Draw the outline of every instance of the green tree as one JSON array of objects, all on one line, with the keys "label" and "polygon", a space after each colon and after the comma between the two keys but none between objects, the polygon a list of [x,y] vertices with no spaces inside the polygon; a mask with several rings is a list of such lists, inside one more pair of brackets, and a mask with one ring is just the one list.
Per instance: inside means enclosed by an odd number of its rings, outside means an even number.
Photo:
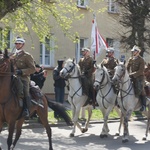
[{"label": "green tree", "polygon": [[125,27],[126,31],[123,33],[121,41],[124,45],[126,48],[131,48],[135,45],[138,45],[141,49],[141,56],[143,56],[144,52],[145,52],[149,53],[150,41],[150,32],[149,28],[150,10],[150,0],[117,0],[117,1],[120,5],[120,22],[123,27]]},{"label": "green tree", "polygon": [[14,34],[15,33],[20,33],[21,35],[24,33],[29,33],[29,36],[31,31],[34,31],[38,36],[41,42],[46,34],[47,38],[50,38],[51,34],[50,35],[52,26],[51,25],[51,21],[56,21],[57,23],[61,28],[64,33],[70,38],[74,40],[76,36],[77,33],[71,33],[70,30],[71,30],[73,21],[77,19],[82,19],[83,15],[78,13],[79,9],[76,7],[76,3],[71,0],[56,0],[58,1],[52,0],[6,0],[8,1],[2,0],[0,3],[0,23],[3,30],[4,35],[7,37],[7,33],[9,29],[13,29]]}]

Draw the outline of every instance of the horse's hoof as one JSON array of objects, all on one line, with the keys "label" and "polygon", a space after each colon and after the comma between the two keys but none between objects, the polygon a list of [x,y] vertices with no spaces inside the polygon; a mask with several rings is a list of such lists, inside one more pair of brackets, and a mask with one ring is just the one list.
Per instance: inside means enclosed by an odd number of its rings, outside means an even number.
[{"label": "horse's hoof", "polygon": [[118,133],[116,133],[115,136],[120,136],[120,134]]},{"label": "horse's hoof", "polygon": [[70,137],[74,137],[74,134],[72,133],[71,132]]},{"label": "horse's hoof", "polygon": [[123,138],[122,143],[126,143],[130,140],[127,139],[124,139]]},{"label": "horse's hoof", "polygon": [[104,138],[109,136],[105,134],[100,134],[100,138]]},{"label": "horse's hoof", "polygon": [[88,129],[82,129],[82,133],[84,133],[88,131]]},{"label": "horse's hoof", "polygon": [[142,140],[145,141],[148,139],[145,137],[143,137]]}]

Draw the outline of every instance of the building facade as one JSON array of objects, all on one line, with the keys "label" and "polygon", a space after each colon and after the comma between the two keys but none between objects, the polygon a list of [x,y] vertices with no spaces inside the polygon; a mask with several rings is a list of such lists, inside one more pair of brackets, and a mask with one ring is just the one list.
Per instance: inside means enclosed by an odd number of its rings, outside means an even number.
[{"label": "building facade", "polygon": [[[37,36],[36,36],[33,32],[31,36],[34,37],[31,43],[31,39],[27,36],[25,34],[24,39],[25,37],[26,41],[25,49],[30,52],[33,56],[35,60],[35,62],[39,64],[45,68],[48,72],[48,76],[45,82],[45,84],[43,88],[43,92],[52,95],[54,95],[53,77],[52,73],[54,68],[57,64],[57,60],[60,59],[75,58],[77,62],[78,62],[81,56],[80,50],[84,47],[90,47],[91,45],[91,33],[93,16],[93,12],[90,11],[87,6],[91,6],[97,10],[101,8],[106,10],[100,13],[95,13],[97,24],[99,31],[99,32],[107,42],[109,46],[113,46],[115,49],[115,56],[118,58],[122,57],[122,56],[128,59],[130,55],[126,53],[126,50],[122,49],[121,50],[120,39],[120,35],[123,29],[121,25],[119,23],[119,9],[118,5],[113,1],[115,0],[105,0],[100,3],[100,5],[98,5],[89,0],[77,0],[77,6],[80,10],[80,13],[84,14],[84,18],[82,20],[74,22],[72,30],[72,32],[79,32],[78,43],[75,43],[68,38],[61,30],[57,25],[54,19],[51,23],[53,27],[51,33],[55,40],[51,39],[52,40],[45,39],[45,43],[40,43]],[[14,38],[10,31],[9,38],[10,38],[10,44],[9,46],[12,50],[14,46],[12,40]],[[105,49],[102,54],[97,58],[97,63],[102,61],[102,60],[105,56]],[[50,45],[50,51],[47,47],[46,44]],[[32,45],[33,43],[34,45],[34,49],[31,49]],[[68,92],[66,88],[66,93]],[[54,48],[57,46],[57,49]]]}]

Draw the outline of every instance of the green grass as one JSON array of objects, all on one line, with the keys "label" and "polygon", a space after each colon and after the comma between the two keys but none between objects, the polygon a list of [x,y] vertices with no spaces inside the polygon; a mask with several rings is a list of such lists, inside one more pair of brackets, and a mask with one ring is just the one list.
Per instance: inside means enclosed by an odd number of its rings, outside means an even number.
[{"label": "green grass", "polygon": [[[92,114],[91,120],[93,121],[94,120],[99,120],[99,121],[103,119],[103,117],[101,111],[98,109],[93,109]],[[48,118],[49,122],[51,122],[53,124],[57,122],[57,119],[54,118],[54,113],[55,112],[51,111],[49,112],[48,113]],[[120,118],[119,117],[119,116],[115,110],[114,110],[110,113],[109,118],[110,119]],[[134,112],[133,111],[132,116],[141,116],[141,112]],[[68,111],[69,116],[72,118],[72,112],[70,111]],[[86,119],[88,115],[87,111],[86,110]],[[78,117],[81,118],[81,116]]]}]

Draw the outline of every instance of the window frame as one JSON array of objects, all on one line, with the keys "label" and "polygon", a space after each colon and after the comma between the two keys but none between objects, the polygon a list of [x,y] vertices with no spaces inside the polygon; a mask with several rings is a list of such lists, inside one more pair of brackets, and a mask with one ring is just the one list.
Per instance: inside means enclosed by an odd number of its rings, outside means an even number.
[{"label": "window frame", "polygon": [[119,8],[118,3],[114,0],[108,0],[108,12],[111,13],[119,13]]},{"label": "window frame", "polygon": [[[41,42],[40,43],[40,57],[39,55],[40,59],[40,65],[41,65],[48,68],[49,67],[54,67],[54,51],[55,47],[54,46],[55,44],[53,39],[51,37],[49,40],[49,47],[47,47],[46,46],[46,41],[47,43],[46,39],[47,40],[45,36],[45,43]],[[46,64],[46,56],[48,56],[48,60],[49,58],[48,63],[49,64]],[[49,51],[49,53],[50,54],[46,54],[47,51]],[[49,48],[49,50],[47,49]]]},{"label": "window frame", "polygon": [[[82,57],[81,50],[83,47],[88,47],[88,45],[89,39],[87,38],[79,38],[78,43],[76,43],[76,55],[75,53],[76,57],[76,62],[78,63],[81,57]],[[82,41],[80,40],[83,40],[83,43],[81,43]]]},{"label": "window frame", "polygon": [[[77,0],[77,7],[82,8],[87,8],[87,7],[89,4],[89,0]],[[82,6],[82,2],[84,2],[83,4]]]}]

